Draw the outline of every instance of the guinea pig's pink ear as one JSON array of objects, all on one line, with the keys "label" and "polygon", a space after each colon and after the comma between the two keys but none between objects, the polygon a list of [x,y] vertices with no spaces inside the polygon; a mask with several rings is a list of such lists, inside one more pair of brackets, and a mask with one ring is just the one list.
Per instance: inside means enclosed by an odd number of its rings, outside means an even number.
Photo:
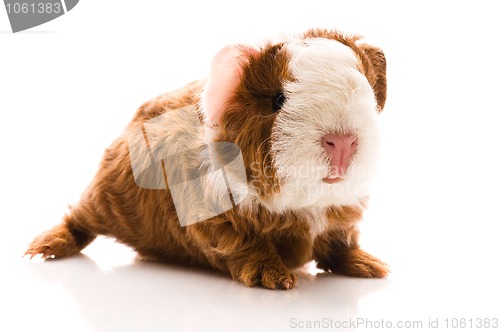
[{"label": "guinea pig's pink ear", "polygon": [[249,61],[250,57],[256,57],[260,52],[258,49],[247,45],[237,44],[224,47],[213,58],[208,79],[202,95],[202,107],[207,121],[211,124],[217,124],[223,114],[228,102],[238,87],[241,79],[242,71],[243,66]]},{"label": "guinea pig's pink ear", "polygon": [[379,109],[379,112],[383,110],[385,104],[387,92],[386,67],[386,61],[385,56],[382,50],[376,47],[366,44],[362,44],[357,47],[365,54],[369,61],[368,69],[366,67],[366,76],[374,91]]}]

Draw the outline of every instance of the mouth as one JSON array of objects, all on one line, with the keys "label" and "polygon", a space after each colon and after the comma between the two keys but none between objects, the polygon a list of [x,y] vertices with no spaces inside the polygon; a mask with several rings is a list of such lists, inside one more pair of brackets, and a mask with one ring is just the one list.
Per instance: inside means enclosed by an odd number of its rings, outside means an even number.
[{"label": "mouth", "polygon": [[342,177],[336,176],[334,177],[326,177],[321,180],[324,182],[330,184],[338,183],[342,181],[343,179]]}]

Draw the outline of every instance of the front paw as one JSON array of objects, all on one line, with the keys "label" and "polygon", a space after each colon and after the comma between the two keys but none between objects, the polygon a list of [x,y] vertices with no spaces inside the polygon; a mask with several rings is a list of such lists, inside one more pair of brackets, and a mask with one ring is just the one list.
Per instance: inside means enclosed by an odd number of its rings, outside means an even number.
[{"label": "front paw", "polygon": [[319,268],[329,272],[355,277],[366,278],[382,278],[387,276],[390,271],[386,263],[358,248],[356,249],[349,250],[340,254],[336,254],[323,261],[318,261],[317,266]]},{"label": "front paw", "polygon": [[278,260],[275,261],[271,260],[253,260],[251,259],[244,262],[238,269],[237,264],[233,264],[232,274],[234,279],[241,282],[247,286],[252,287],[259,285],[269,289],[280,289],[287,290],[292,288],[299,283],[297,278],[298,277],[288,271],[288,270],[282,262]]}]

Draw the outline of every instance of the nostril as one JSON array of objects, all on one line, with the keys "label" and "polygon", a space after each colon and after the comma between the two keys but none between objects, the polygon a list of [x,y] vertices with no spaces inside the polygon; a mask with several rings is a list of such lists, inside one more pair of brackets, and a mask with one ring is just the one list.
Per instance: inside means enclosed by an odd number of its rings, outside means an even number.
[{"label": "nostril", "polygon": [[322,137],[321,141],[323,147],[329,154],[334,153],[342,153],[348,151],[354,152],[357,148],[358,144],[358,137],[353,134],[337,134],[331,133],[333,134],[328,134]]},{"label": "nostril", "polygon": [[329,178],[334,178],[343,177],[346,175],[357,149],[358,143],[358,136],[352,133],[332,133],[325,135],[321,138],[322,146],[328,158],[329,168]]}]

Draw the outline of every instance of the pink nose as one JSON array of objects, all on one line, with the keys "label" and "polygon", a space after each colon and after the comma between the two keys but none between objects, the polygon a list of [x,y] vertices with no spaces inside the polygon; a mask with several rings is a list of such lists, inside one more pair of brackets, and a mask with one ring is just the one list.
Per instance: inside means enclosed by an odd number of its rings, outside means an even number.
[{"label": "pink nose", "polygon": [[356,135],[352,134],[328,134],[321,138],[322,145],[329,158],[330,164],[330,177],[343,177],[347,172],[347,170],[357,149],[358,139]]}]

